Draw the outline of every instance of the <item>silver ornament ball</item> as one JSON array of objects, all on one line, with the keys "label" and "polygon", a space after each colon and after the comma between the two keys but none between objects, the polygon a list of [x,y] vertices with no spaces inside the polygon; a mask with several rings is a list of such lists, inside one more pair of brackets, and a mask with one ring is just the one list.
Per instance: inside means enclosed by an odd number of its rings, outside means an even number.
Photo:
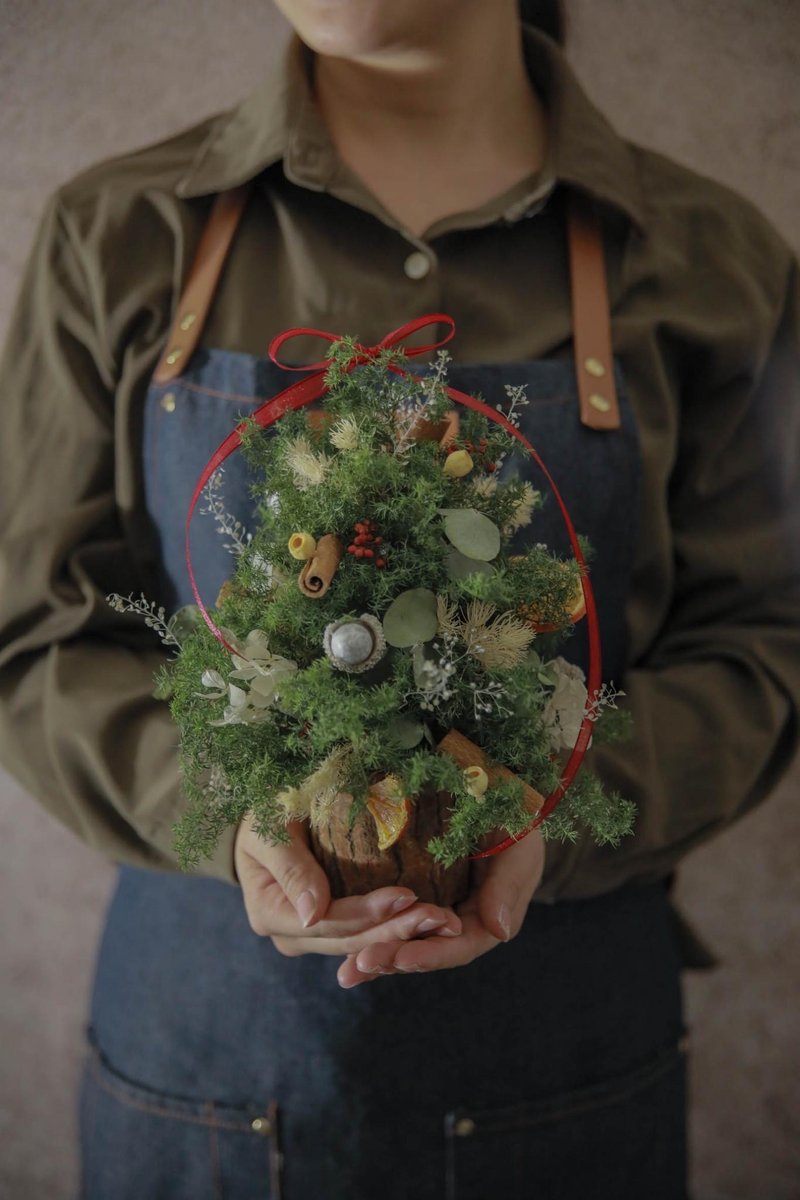
[{"label": "silver ornament ball", "polygon": [[374,639],[373,634],[366,624],[358,620],[354,620],[340,625],[331,633],[330,642],[331,651],[335,657],[344,662],[354,664],[363,662],[370,657],[374,647]]}]

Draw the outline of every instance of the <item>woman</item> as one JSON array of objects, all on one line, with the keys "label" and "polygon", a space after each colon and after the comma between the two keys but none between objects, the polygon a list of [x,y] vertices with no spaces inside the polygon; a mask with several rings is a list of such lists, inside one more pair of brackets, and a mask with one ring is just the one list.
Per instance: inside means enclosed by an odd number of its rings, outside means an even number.
[{"label": "woman", "polygon": [[[154,145],[95,166],[61,187],[45,208],[1,362],[7,429],[0,480],[11,498],[2,551],[14,586],[3,590],[2,743],[4,761],[61,820],[123,864],[98,958],[81,1113],[85,1197],[246,1197],[680,1197],[685,1195],[685,1036],[664,879],[686,850],[762,799],[786,769],[796,745],[800,634],[797,577],[798,412],[797,264],[777,233],[748,204],[719,185],[621,139],[587,99],[554,41],[519,22],[512,0],[375,5],[361,0],[280,0],[295,33],[283,66],[237,107]],[[264,350],[274,333],[298,324],[356,334],[368,344],[413,317],[438,310],[454,315],[452,386],[496,396],[507,382],[527,385],[526,427],[565,493],[577,527],[596,545],[606,676],[625,688],[637,731],[631,743],[592,749],[589,763],[640,808],[635,836],[615,850],[546,844],[534,833],[494,860],[457,912],[420,904],[403,888],[332,902],[299,826],[290,849],[267,847],[243,822],[191,879],[175,872],[171,827],[182,806],[174,728],[164,705],[150,695],[160,648],[103,603],[106,592],[141,591],[175,605],[187,599],[181,548],[182,518],[199,469],[240,413],[288,384]],[[574,357],[581,279],[570,279],[574,206],[593,212],[602,233],[615,361]],[[248,184],[247,207],[231,222],[209,311],[200,316],[186,302],[216,196]],[[229,464],[230,495],[244,507],[245,471]],[[319,358],[318,342],[296,341],[295,362]],[[195,556],[216,563],[212,528]],[[177,338],[203,332],[192,352]]]}]

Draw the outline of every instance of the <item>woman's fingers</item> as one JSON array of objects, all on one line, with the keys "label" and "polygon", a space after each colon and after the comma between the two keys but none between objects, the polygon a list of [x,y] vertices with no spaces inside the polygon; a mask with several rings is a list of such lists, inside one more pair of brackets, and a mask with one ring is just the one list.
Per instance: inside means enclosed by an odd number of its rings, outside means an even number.
[{"label": "woman's fingers", "polygon": [[310,937],[306,935],[292,936],[272,935],[272,941],[278,950],[288,956],[310,953],[340,956],[353,955],[374,942],[389,942],[393,945],[400,945],[412,939],[439,936],[444,940],[455,939],[461,934],[462,922],[456,914],[448,910],[438,910],[428,905],[415,905],[412,909],[393,919],[345,936],[324,936],[322,932],[329,925],[325,919],[315,928],[320,931],[318,936]]},{"label": "woman's fingers", "polygon": [[[237,854],[249,855],[264,867],[293,908],[302,926],[307,927],[320,919],[330,905],[330,887],[325,873],[307,845],[307,832],[303,822],[293,821],[287,827],[291,840],[289,844],[267,842],[253,831],[245,828],[237,839]],[[268,880],[264,880],[254,899],[254,907],[258,908],[263,901],[269,909],[275,904],[275,893],[270,891]],[[240,881],[245,889],[245,881],[239,869]]]},{"label": "woman's fingers", "polygon": [[439,970],[465,965],[518,932],[543,870],[544,854],[542,835],[535,831],[500,854],[475,865],[472,892],[457,914],[450,909],[419,903],[409,889],[389,887],[331,902],[327,877],[308,846],[306,826],[300,821],[289,824],[290,843],[273,845],[246,828],[241,829],[235,848],[236,863],[251,927],[262,936],[271,936],[278,951],[288,956],[311,952],[345,957],[338,976],[343,987],[354,986],[384,973]]},{"label": "woman's fingers", "polygon": [[278,949],[287,954],[308,953],[344,954],[358,950],[376,935],[365,933],[377,927],[384,929],[383,940],[406,939],[446,925],[453,933],[460,931],[461,921],[452,910],[434,905],[419,903],[409,888],[385,887],[364,895],[348,897],[331,902],[328,880],[307,844],[307,830],[303,822],[293,822],[287,827],[292,841],[287,844],[271,844],[260,837],[244,823],[237,838],[235,850],[236,865],[250,925],[258,935],[282,939]]},{"label": "woman's fingers", "polygon": [[462,918],[462,933],[453,939],[435,935],[409,942],[376,939],[341,964],[337,976],[341,987],[352,987],[387,974],[433,971],[467,965],[476,958],[516,935],[522,926],[531,899],[540,881],[544,864],[544,845],[542,835],[537,831],[533,831],[497,856],[474,863],[471,894],[457,910]]},{"label": "woman's fingers", "polygon": [[389,973],[410,973],[446,969],[466,965],[498,944],[498,940],[483,927],[475,914],[467,914],[462,921],[462,933],[454,938],[439,936],[435,933],[427,938],[410,942],[398,941],[376,942],[364,948],[341,966],[338,975],[340,984],[346,987]]},{"label": "woman's fingers", "polygon": [[541,880],[544,864],[544,841],[540,831],[534,830],[504,851],[493,857],[478,861],[485,866],[482,880],[474,895],[478,914],[483,927],[501,941],[507,941],[518,933],[525,918],[529,903]]},{"label": "woman's fingers", "polygon": [[[382,929],[384,940],[410,937],[446,924],[453,932],[460,932],[461,922],[453,910],[419,902],[411,890],[394,887],[381,888],[365,895],[348,897],[330,902],[324,916],[309,927],[303,926],[295,907],[284,893],[278,880],[268,880],[248,886],[242,877],[246,908],[251,926],[261,936],[294,938],[303,943],[307,951],[318,953],[347,953],[365,944],[375,936],[374,931]],[[359,935],[358,944],[346,941]],[[259,872],[266,873],[266,868],[258,866]]]}]

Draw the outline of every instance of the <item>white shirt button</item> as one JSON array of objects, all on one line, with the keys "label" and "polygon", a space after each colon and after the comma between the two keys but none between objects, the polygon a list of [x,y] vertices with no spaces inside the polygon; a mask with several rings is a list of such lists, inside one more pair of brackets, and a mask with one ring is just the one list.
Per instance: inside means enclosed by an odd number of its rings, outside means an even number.
[{"label": "white shirt button", "polygon": [[421,251],[414,251],[406,259],[404,265],[405,274],[410,278],[415,280],[423,278],[428,274],[432,266],[431,261],[427,255]]}]

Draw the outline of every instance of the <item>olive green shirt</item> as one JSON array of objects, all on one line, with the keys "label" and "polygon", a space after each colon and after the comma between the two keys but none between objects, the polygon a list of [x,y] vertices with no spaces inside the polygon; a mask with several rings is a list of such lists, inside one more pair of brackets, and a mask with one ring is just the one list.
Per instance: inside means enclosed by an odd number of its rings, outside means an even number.
[{"label": "olive green shirt", "polygon": [[[547,110],[549,138],[544,168],[477,209],[454,213],[414,237],[339,158],[313,99],[313,54],[294,36],[280,64],[243,102],[158,142],[101,161],[62,184],[45,204],[23,273],[0,363],[2,442],[0,459],[0,760],[48,810],[83,840],[119,862],[176,871],[171,828],[183,809],[177,732],[165,704],[152,697],[154,670],[166,654],[150,629],[106,604],[107,592],[154,594],[156,550],[144,507],[141,434],[144,393],[160,355],[214,195],[251,177],[257,181],[221,277],[200,344],[265,356],[272,336],[296,324],[353,334],[369,344],[415,316],[442,310],[456,319],[453,362],[512,360],[571,355],[571,317],[563,200],[574,187],[599,201],[607,247],[613,340],[640,428],[644,471],[640,533],[626,612],[630,652],[623,688],[636,725],[631,742],[591,748],[586,763],[638,805],[636,833],[617,848],[550,844],[540,899],[578,897],[666,875],[684,853],[763,800],[786,770],[797,744],[800,683],[800,380],[798,264],[787,244],[755,207],[722,185],[620,137],[588,99],[558,46],[527,26],[523,31],[526,66]],[[200,872],[234,882],[232,829]],[[325,345],[305,338],[293,343],[291,361],[313,362]]]}]

